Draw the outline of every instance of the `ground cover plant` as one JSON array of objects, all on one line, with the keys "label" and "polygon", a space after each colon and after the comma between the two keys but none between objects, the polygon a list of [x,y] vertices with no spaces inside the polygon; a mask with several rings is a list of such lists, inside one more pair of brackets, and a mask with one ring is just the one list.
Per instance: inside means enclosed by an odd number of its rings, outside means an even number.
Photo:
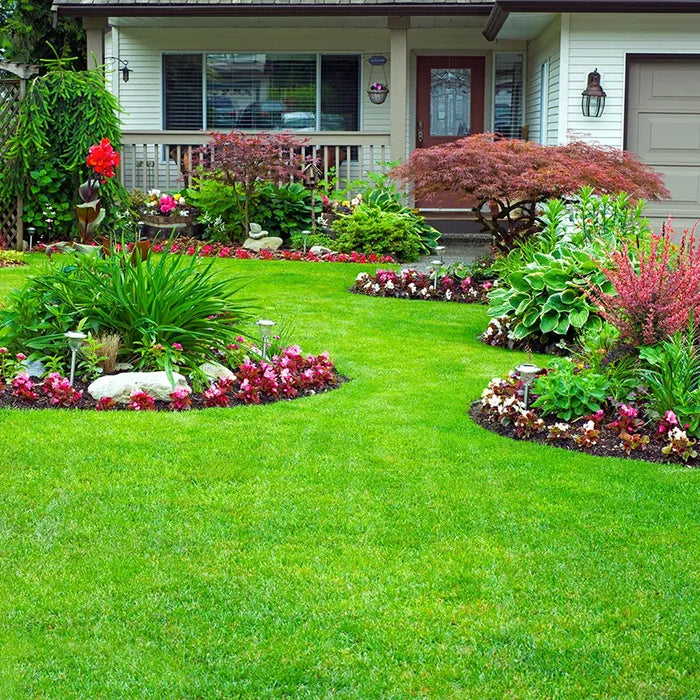
[{"label": "ground cover plant", "polygon": [[[478,398],[488,381],[526,360],[525,354],[482,345],[477,339],[487,320],[485,307],[356,296],[346,291],[363,267],[220,259],[214,267],[224,278],[250,277],[249,294],[273,319],[295,318],[295,339],[312,354],[328,348],[338,367],[354,381],[309,399],[230,410],[152,412],[0,411],[3,447],[0,451],[0,686],[3,697],[363,697],[489,698],[694,697],[699,684],[698,471],[640,461],[596,457],[503,438],[465,420],[465,405]],[[0,270],[0,299],[43,265],[42,256],[28,255],[28,267]]]},{"label": "ground cover plant", "polygon": [[0,267],[21,266],[25,264],[24,259],[24,254],[19,251],[8,250],[0,249]]}]

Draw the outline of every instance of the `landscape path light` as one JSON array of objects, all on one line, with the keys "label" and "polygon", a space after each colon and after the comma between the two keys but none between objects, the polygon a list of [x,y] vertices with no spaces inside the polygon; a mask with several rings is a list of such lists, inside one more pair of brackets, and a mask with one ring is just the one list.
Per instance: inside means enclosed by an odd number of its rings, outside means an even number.
[{"label": "landscape path light", "polygon": [[308,237],[309,239],[310,231],[308,230],[302,230],[301,235],[302,235],[303,243],[303,252],[305,256],[307,252]]},{"label": "landscape path light", "polygon": [[64,335],[68,342],[69,347],[71,351],[71,360],[70,383],[72,387],[74,385],[76,364],[77,353],[81,346],[83,341],[87,338],[87,335],[78,331],[67,331]]},{"label": "landscape path light", "polygon": [[441,263],[444,263],[444,253],[446,249],[445,245],[440,245],[435,247],[435,251],[437,255],[439,255]]},{"label": "landscape path light", "polygon": [[275,325],[275,322],[267,319],[261,319],[256,322],[260,332],[262,340],[262,358],[267,361],[267,351],[269,343],[269,336],[272,329]]},{"label": "landscape path light", "polygon": [[519,374],[524,385],[524,401],[526,410],[528,406],[529,389],[534,382],[536,376],[542,369],[532,363],[524,363],[515,368]]},{"label": "landscape path light", "polygon": [[442,260],[433,260],[430,264],[434,271],[434,285],[436,292],[438,285],[438,276],[439,272],[443,265]]}]

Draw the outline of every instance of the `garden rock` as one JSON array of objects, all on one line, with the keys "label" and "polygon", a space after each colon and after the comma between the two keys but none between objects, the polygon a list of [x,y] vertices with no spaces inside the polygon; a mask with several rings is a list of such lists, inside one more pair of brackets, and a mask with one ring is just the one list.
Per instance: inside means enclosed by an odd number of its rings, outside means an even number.
[{"label": "garden rock", "polygon": [[249,223],[249,238],[256,239],[260,239],[268,236],[268,232],[262,229],[260,225],[256,223]]},{"label": "garden rock", "polygon": [[278,249],[282,244],[283,242],[282,238],[270,236],[263,237],[265,238],[255,239],[249,238],[243,243],[242,247],[250,251],[258,252],[263,249],[274,251]]},{"label": "garden rock", "polygon": [[133,372],[104,376],[97,379],[89,385],[88,392],[94,400],[98,400],[103,397],[110,397],[115,401],[121,403],[127,403],[133,390],[143,390],[152,396],[155,400],[170,401],[170,395],[177,386],[188,386],[185,377],[177,373],[173,373],[174,387],[163,370],[158,372]]},{"label": "garden rock", "polygon": [[199,368],[206,377],[210,380],[217,380],[223,378],[232,380],[235,379],[235,374],[229,369],[217,363],[205,362]]},{"label": "garden rock", "polygon": [[329,248],[322,246],[318,245],[314,245],[309,249],[309,253],[318,256],[328,254],[332,252]]}]

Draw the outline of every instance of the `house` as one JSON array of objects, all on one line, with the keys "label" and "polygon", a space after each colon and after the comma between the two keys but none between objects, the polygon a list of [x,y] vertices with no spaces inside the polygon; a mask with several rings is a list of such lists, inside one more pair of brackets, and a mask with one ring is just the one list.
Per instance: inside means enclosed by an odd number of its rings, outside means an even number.
[{"label": "house", "polygon": [[[335,166],[342,177],[352,177],[405,157],[413,150],[487,129],[552,145],[580,138],[634,151],[665,174],[673,201],[654,204],[654,216],[675,215],[687,221],[700,217],[700,2],[674,0],[332,0],[55,0],[54,12],[83,18],[89,52],[97,63],[112,67],[111,84],[124,109],[124,179],[126,186],[172,186],[188,148],[206,140],[201,130],[288,128],[307,136],[326,167]],[[596,68],[606,99],[601,115],[583,114],[582,94]],[[388,97],[367,92],[373,82],[389,86]]]}]

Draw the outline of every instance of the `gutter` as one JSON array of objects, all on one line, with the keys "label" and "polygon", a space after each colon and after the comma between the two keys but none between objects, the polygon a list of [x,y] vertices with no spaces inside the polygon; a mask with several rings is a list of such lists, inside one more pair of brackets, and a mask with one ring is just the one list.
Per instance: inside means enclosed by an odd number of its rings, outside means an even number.
[{"label": "gutter", "polygon": [[59,16],[87,17],[140,17],[144,16],[157,17],[219,17],[223,16],[246,17],[287,16],[427,16],[445,15],[460,16],[468,15],[488,16],[493,7],[493,2],[474,3],[440,2],[400,3],[382,4],[372,3],[340,2],[336,4],[321,3],[315,4],[272,3],[258,4],[243,3],[193,4],[180,2],[171,4],[123,3],[113,4],[54,3],[51,8],[55,23]]},{"label": "gutter", "polygon": [[483,34],[488,41],[494,41],[497,37],[511,12],[550,12],[593,13],[694,13],[700,11],[700,0],[497,0],[488,18]]}]

